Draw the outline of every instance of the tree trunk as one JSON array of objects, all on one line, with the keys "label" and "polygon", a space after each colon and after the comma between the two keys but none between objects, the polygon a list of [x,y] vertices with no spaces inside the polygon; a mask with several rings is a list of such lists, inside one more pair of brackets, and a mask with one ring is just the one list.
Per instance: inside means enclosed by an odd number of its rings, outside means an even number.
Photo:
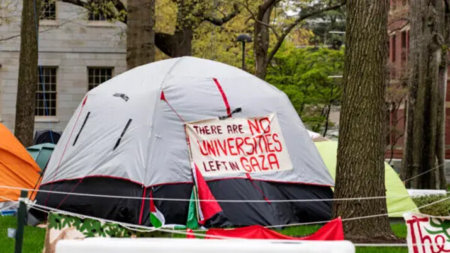
[{"label": "tree trunk", "polygon": [[[255,75],[260,78],[264,80],[266,75],[267,71],[268,64],[267,59],[269,47],[269,29],[267,26],[255,21],[254,26],[254,36],[253,41],[255,60]],[[257,19],[261,21],[262,23],[266,24],[270,24],[270,18],[273,7],[270,7],[266,10],[264,10],[260,7],[258,10]]]},{"label": "tree trunk", "polygon": [[40,0],[30,1],[32,0],[24,0],[23,5],[21,23],[21,42],[19,66],[18,86],[16,107],[15,130],[15,135],[20,142],[26,147],[31,146],[33,143],[35,117],[36,89],[38,82],[38,51],[37,30],[39,26],[39,16],[41,7]]},{"label": "tree trunk", "polygon": [[158,33],[155,39],[159,49],[168,56],[173,57],[192,56],[192,51],[193,29],[198,25],[198,21],[193,15],[194,9],[199,7],[197,2],[193,1],[177,0],[177,19],[175,33],[172,35],[164,33]]},{"label": "tree trunk", "polygon": [[127,68],[131,69],[154,61],[155,57],[155,33],[154,29],[155,25],[155,0],[128,0],[127,30]]},{"label": "tree trunk", "polygon": [[[385,173],[384,160],[386,124],[385,119],[385,97],[387,81],[387,25],[389,5],[389,0],[347,0],[346,47],[341,114],[339,143],[337,159],[337,173],[335,191],[335,198],[347,198],[385,196]],[[344,231],[347,239],[359,241],[370,240],[394,240],[395,238],[390,228],[388,215],[373,218],[359,219],[344,222]],[[374,215],[387,214],[386,199],[374,199],[372,200],[350,201],[334,201],[333,211],[335,217],[350,218]]]},{"label": "tree trunk", "polygon": [[178,30],[172,35],[164,33],[157,33],[155,39],[156,44],[161,51],[165,54],[171,57],[175,57],[190,56],[192,55],[192,48],[193,32],[192,28],[185,27],[180,30]]},{"label": "tree trunk", "polygon": [[419,189],[445,189],[444,167],[445,143],[445,89],[446,85],[447,53],[443,48],[446,42],[446,35],[448,10],[445,6],[444,0],[411,0],[410,5],[410,40],[409,71],[410,75],[408,85],[409,90],[407,108],[407,121],[401,174],[403,180],[407,180],[405,186]]}]

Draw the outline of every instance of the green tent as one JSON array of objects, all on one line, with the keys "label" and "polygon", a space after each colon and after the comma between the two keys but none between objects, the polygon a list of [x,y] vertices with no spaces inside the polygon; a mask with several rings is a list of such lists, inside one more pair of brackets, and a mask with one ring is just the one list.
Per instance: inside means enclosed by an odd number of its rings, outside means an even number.
[{"label": "green tent", "polygon": [[[402,213],[410,211],[418,212],[417,207],[409,195],[403,183],[397,174],[394,170],[389,164],[385,163],[385,183],[387,191],[386,193],[387,197],[387,204],[389,216],[391,218],[397,218],[402,217]],[[335,180],[336,168],[337,156],[337,152],[338,142],[332,141],[324,141],[320,142],[314,142],[331,175]],[[405,196],[403,197],[397,197],[399,196]]]},{"label": "green tent", "polygon": [[45,144],[40,144],[28,147],[27,150],[42,170],[44,169],[50,159],[55,147],[55,144],[47,143],[43,143]]}]

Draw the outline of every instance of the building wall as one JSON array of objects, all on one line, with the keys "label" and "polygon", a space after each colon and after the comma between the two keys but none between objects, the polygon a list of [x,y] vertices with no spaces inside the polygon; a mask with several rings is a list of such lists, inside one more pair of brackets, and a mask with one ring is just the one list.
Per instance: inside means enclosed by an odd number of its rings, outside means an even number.
[{"label": "building wall", "polygon": [[[399,17],[407,15],[409,10],[408,1],[404,0],[391,0],[389,35],[389,60],[391,76],[390,87],[395,87],[400,82],[405,82],[402,78],[403,71],[406,70],[408,62],[409,44],[409,27],[404,20],[400,19]],[[386,158],[401,159],[404,140],[404,138],[400,137],[404,132],[406,120],[405,109],[405,100],[397,108],[396,110],[392,110],[389,116],[388,121],[391,131],[391,134],[387,138],[388,147],[386,151]],[[446,147],[445,158],[450,160],[450,81],[447,82],[446,101],[446,128],[445,139]],[[395,127],[395,132],[391,130]]]},{"label": "building wall", "polygon": [[[36,117],[35,130],[50,129],[57,131],[63,131],[70,118],[88,90],[88,67],[113,67],[113,76],[120,74],[126,70],[126,53],[125,26],[120,23],[113,24],[105,21],[88,21],[86,9],[58,1],[56,8],[56,20],[41,20],[39,30],[39,65],[57,67],[57,101],[56,116],[48,116]],[[0,25],[0,121],[13,131],[14,127],[19,64],[20,46],[20,20],[21,7],[18,3],[11,17],[20,17],[11,20],[9,24]],[[18,36],[13,39],[1,40],[12,36]]]}]

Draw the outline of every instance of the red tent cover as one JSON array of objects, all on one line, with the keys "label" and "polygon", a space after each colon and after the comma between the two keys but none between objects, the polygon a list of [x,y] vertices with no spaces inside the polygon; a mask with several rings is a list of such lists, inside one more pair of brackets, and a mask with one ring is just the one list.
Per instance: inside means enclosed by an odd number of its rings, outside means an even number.
[{"label": "red tent cover", "polygon": [[338,218],[331,221],[318,230],[317,232],[308,236],[302,237],[292,237],[281,234],[267,228],[259,225],[255,225],[241,228],[233,229],[209,229],[206,234],[205,239],[235,238],[252,239],[261,239],[284,240],[312,240],[331,241],[344,240],[344,236],[342,222],[341,218]]}]

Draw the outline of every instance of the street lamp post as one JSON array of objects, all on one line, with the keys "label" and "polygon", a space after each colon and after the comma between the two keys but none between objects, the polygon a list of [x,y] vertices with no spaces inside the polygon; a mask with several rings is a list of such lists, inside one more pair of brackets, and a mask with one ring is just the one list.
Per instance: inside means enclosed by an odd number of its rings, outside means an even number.
[{"label": "street lamp post", "polygon": [[246,34],[240,34],[237,38],[237,42],[241,42],[242,44],[242,69],[245,70],[245,43],[248,42],[252,42],[252,40],[250,36]]}]

